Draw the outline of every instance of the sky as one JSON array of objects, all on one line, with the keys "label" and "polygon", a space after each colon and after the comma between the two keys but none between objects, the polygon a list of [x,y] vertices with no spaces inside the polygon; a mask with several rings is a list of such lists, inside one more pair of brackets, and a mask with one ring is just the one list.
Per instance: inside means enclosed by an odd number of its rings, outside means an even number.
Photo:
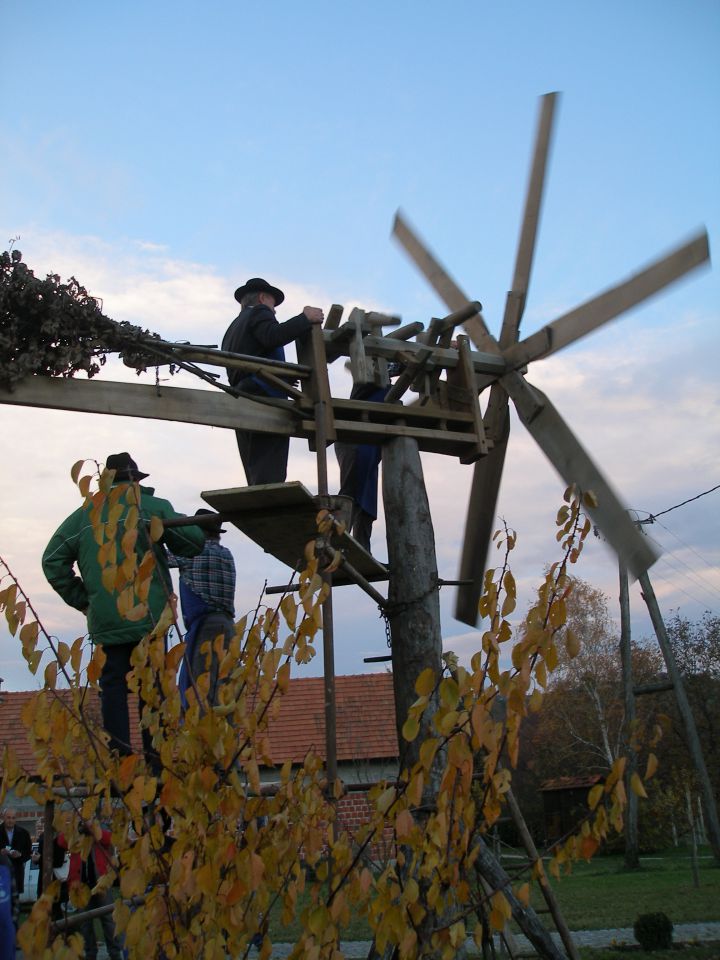
[{"label": "sky", "polygon": [[[487,324],[497,334],[513,269],[540,95],[561,92],[523,333],[531,332],[663,254],[705,226],[713,252],[720,227],[720,7],[716,0],[609,2],[343,2],[134,2],[111,6],[78,0],[69,4],[4,4],[0,10],[0,48],[6,84],[0,107],[0,246],[13,241],[36,274],[75,275],[113,318],[143,325],[172,340],[217,344],[236,313],[233,290],[250,276],[262,276],[286,291],[281,321],[310,306],[358,305],[425,322],[448,312],[389,235],[394,214],[400,207],[471,298],[481,299]],[[706,267],[563,352],[532,365],[527,378],[548,394],[625,502],[640,518],[665,511],[720,484],[719,271]],[[198,426],[0,405],[4,460],[0,477],[0,555],[27,591],[49,632],[68,640],[84,633],[84,618],[63,604],[43,579],[39,557],[56,527],[80,502],[69,472],[74,461],[129,450],[160,494],[188,514],[201,505],[200,491],[245,484],[232,432]],[[720,490],[662,515],[646,530],[664,552],[650,574],[662,609],[691,617],[720,612]],[[520,536],[513,563],[523,613],[546,564],[558,558],[553,521],[565,486],[515,418],[497,512]],[[444,456],[422,455],[442,578],[456,577],[472,469]],[[354,588],[343,587],[334,600],[337,673],[369,671],[362,658],[387,652],[376,605]],[[237,614],[255,607],[264,583],[285,583],[285,569],[234,529],[224,537],[238,565]],[[617,617],[617,561],[603,542],[591,538],[576,572],[607,594],[611,616]],[[4,623],[0,628],[0,673],[8,690],[35,686]],[[453,590],[441,590],[444,645],[468,658],[481,636],[453,620]],[[316,491],[315,457],[293,440],[288,475]],[[652,629],[636,584],[630,591],[634,638],[649,637]],[[111,361],[101,378],[135,380],[134,374]],[[332,389],[347,397],[350,379],[336,363]],[[385,557],[382,513],[372,538],[377,556]],[[321,654],[296,676],[322,673]],[[331,452],[331,490],[338,472]]]}]

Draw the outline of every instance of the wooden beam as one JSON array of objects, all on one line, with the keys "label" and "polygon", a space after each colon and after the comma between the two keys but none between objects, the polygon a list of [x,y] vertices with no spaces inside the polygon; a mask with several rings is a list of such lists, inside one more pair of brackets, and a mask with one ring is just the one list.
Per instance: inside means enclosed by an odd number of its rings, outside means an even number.
[{"label": "wooden beam", "polygon": [[647,299],[681,278],[687,273],[709,261],[708,235],[703,231],[689,242],[620,283],[565,314],[522,341],[505,349],[504,354],[509,366],[517,368],[558,351]]},{"label": "wooden beam", "polygon": [[0,391],[0,403],[68,410],[89,413],[159,419],[230,428],[242,427],[257,432],[288,436],[299,435],[296,417],[289,405],[282,401],[275,405],[260,403],[241,397],[235,398],[221,391],[125,383],[97,380],[85,380],[34,376],[21,381],[12,392]]},{"label": "wooden beam", "polygon": [[541,97],[540,114],[522,223],[511,290],[508,296],[499,341],[501,349],[517,341],[519,327],[526,301],[540,215],[547,159],[549,151],[552,132],[555,105],[558,96],[554,92]]},{"label": "wooden beam", "polygon": [[[460,310],[473,302],[462,290],[398,211],[394,221],[392,233],[445,304],[453,311]],[[498,354],[500,350],[495,339],[490,333],[481,314],[476,314],[465,322],[466,330],[477,347],[484,351]]]},{"label": "wooden beam", "polygon": [[513,400],[521,420],[560,475],[567,484],[577,484],[583,492],[593,491],[599,506],[586,509],[616,553],[635,577],[641,577],[657,559],[658,554],[648,538],[640,533],[624,507],[597,467],[548,398],[538,389],[529,385],[523,378],[513,374],[502,381]]},{"label": "wooden beam", "polygon": [[[364,338],[364,345],[366,353],[370,356],[379,356],[391,360],[396,360],[398,352],[419,352],[427,349],[427,345],[417,342],[396,340],[390,337],[377,337],[370,335]],[[495,353],[488,353],[472,351],[470,355],[475,372],[479,374],[489,374],[496,378],[503,375],[508,369],[503,357]],[[454,348],[433,347],[431,362],[432,366],[438,365],[448,369],[456,367],[458,363],[458,353]]]}]

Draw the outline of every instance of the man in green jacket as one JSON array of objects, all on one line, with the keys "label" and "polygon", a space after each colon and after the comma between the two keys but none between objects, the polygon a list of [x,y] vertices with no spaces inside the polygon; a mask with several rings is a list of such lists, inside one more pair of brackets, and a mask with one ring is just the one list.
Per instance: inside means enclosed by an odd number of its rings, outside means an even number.
[{"label": "man in green jacket", "polygon": [[[164,544],[176,555],[190,558],[201,552],[205,542],[203,530],[196,526],[166,528],[162,537],[154,546],[155,566],[147,599],[148,613],[140,619],[129,621],[118,611],[118,595],[106,589],[102,581],[102,571],[98,558],[98,546],[87,508],[82,506],[69,516],[53,535],[42,557],[43,570],[49,583],[67,604],[86,614],[89,634],[93,643],[102,644],[106,659],[100,679],[103,726],[110,737],[110,747],[122,754],[131,754],[127,679],[132,651],[142,638],[153,630],[173,592]],[[127,485],[129,491],[149,474],[141,472],[130,455],[124,452],[107,457],[106,468],[116,470],[112,486]],[[168,501],[154,496],[153,488],[139,486],[139,516],[148,523],[152,518],[171,519],[181,517]],[[123,559],[120,544],[125,531],[124,521],[130,508],[125,493],[119,498],[124,510],[117,523],[116,543],[118,563]],[[153,752],[150,732],[142,728],[144,752],[152,767],[156,767],[157,759]],[[139,560],[148,548],[150,540],[144,536],[139,524],[135,550]],[[103,520],[108,521],[106,504]]]}]

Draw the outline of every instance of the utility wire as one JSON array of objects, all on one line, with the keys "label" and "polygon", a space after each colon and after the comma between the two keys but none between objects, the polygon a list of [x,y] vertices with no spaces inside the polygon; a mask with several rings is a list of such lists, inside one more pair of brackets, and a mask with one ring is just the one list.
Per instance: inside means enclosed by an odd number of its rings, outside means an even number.
[{"label": "utility wire", "polygon": [[648,511],[643,510],[640,512],[648,512],[648,517],[644,520],[638,522],[642,523],[651,523],[655,522],[656,518],[703,497],[719,489],[720,489],[720,483],[710,489],[671,507],[654,514]]}]

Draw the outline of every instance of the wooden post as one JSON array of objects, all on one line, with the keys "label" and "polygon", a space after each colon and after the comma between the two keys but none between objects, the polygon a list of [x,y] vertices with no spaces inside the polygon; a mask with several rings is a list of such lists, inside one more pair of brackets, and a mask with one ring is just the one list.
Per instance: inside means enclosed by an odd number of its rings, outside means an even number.
[{"label": "wooden post", "polygon": [[637,770],[637,762],[636,753],[633,747],[634,727],[636,713],[632,671],[631,633],[628,578],[627,568],[621,559],[619,565],[619,594],[621,627],[620,648],[624,694],[625,717],[624,722],[624,738],[627,751],[627,761],[625,773],[625,783],[627,798],[627,813],[625,829],[625,852],[624,861],[626,869],[637,869],[639,864],[638,821],[638,799],[631,787],[631,778]]},{"label": "wooden post", "polygon": [[539,865],[539,882],[541,891],[555,923],[556,928],[570,960],[580,960],[579,952],[576,946],[551,886],[546,875],[542,861],[513,792],[509,790],[506,795],[508,805],[526,851],[532,860]]},{"label": "wooden post", "polygon": [[420,735],[410,744],[403,740],[401,730],[411,705],[417,698],[414,687],[418,675],[426,668],[431,668],[439,680],[442,670],[442,653],[437,566],[433,527],[417,443],[409,438],[396,438],[383,446],[383,490],[390,574],[388,604],[392,641],[392,657],[396,718],[401,768],[411,765],[418,759],[419,746],[425,734],[430,735],[431,711],[426,711]]},{"label": "wooden post", "polygon": [[[412,765],[419,757],[419,748],[427,736],[433,735],[432,720],[434,713],[432,703],[423,715],[420,734],[411,744],[404,741],[401,730],[410,706],[417,698],[414,686],[417,676],[429,666],[440,677],[442,669],[442,643],[440,625],[439,596],[434,534],[417,442],[403,437],[390,440],[383,448],[383,488],[390,573],[388,611],[391,627],[393,679],[401,770]],[[475,870],[493,890],[502,890],[511,906],[513,917],[540,955],[548,960],[562,960],[562,954],[531,908],[524,908],[513,894],[511,881],[483,839],[479,838]],[[440,762],[435,762],[423,794],[423,806],[431,807],[438,792],[441,772]],[[374,945],[367,957],[374,960],[381,956]],[[429,915],[424,922],[433,922]]]},{"label": "wooden post", "polygon": [[678,670],[661,613],[648,574],[644,573],[639,578],[643,598],[648,608],[659,645],[665,662],[668,675],[673,684],[677,703],[685,728],[689,751],[695,766],[701,788],[709,842],[716,862],[720,865],[720,824],[715,796],[705,763],[695,723],[679,670]]}]

